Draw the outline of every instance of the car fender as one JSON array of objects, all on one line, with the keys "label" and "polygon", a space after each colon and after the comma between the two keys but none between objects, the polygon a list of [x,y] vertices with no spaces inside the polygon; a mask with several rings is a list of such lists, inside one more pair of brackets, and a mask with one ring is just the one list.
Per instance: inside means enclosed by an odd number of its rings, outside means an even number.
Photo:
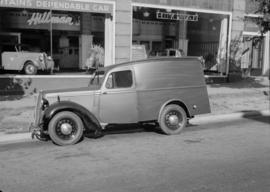
[{"label": "car fender", "polygon": [[190,114],[190,112],[187,107],[185,103],[182,101],[178,99],[172,99],[167,101],[161,106],[158,116],[158,121],[160,120],[161,114],[165,107],[170,104],[174,104],[178,105],[184,109],[186,111],[187,117],[191,117]]},{"label": "car fender", "polygon": [[97,130],[97,129],[101,130],[102,128],[98,120],[93,113],[92,114],[89,110],[82,106],[76,103],[69,101],[59,101],[49,106],[45,111],[43,117],[43,122],[44,124],[43,129],[47,130],[50,120],[58,113],[62,111],[70,111],[76,113],[82,120],[84,124],[85,130],[91,131],[92,130]]}]

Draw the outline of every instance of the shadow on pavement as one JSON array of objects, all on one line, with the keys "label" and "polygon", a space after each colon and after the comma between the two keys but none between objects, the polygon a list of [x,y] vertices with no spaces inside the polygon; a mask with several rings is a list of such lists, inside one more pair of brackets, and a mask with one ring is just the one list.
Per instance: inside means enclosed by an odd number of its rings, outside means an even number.
[{"label": "shadow on pavement", "polygon": [[[105,130],[103,131],[105,136],[107,135],[122,134],[136,133],[145,132],[151,132],[160,134],[164,134],[163,133],[157,126],[151,124],[147,125],[133,124],[126,124],[122,125],[111,125],[107,126]],[[84,136],[88,138],[93,138],[93,134],[91,133],[89,133]]]},{"label": "shadow on pavement", "polygon": [[229,121],[224,121],[216,122],[205,124],[199,125],[201,124],[189,124],[184,130],[184,132],[194,131],[198,131],[214,129],[221,129],[238,124],[242,124],[244,120],[250,120],[263,123],[270,124],[270,115],[265,115],[263,114],[259,111],[251,110],[253,111],[240,111],[244,113],[242,117],[243,118],[236,119]]},{"label": "shadow on pavement", "polygon": [[256,121],[268,124],[270,124],[270,116],[268,115],[263,115],[261,112],[257,111],[240,111],[244,113],[243,118]]}]

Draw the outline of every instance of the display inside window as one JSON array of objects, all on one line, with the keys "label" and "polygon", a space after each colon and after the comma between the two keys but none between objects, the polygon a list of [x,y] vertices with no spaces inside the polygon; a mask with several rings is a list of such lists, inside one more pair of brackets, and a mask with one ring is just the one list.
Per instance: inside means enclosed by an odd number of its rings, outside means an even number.
[{"label": "display inside window", "polygon": [[149,57],[168,56],[174,57],[193,56],[202,58],[202,64],[206,74],[215,75],[225,75],[227,70],[228,58],[228,53],[229,15],[211,13],[193,12],[182,10],[175,10],[151,8],[134,6],[133,9],[133,37],[132,41],[145,46],[147,41],[146,51]]},{"label": "display inside window", "polygon": [[[45,53],[53,58],[55,64],[55,68],[61,71],[71,70],[72,71],[79,71],[86,68],[86,62],[92,55],[91,51],[94,46],[99,46],[102,52],[104,52],[104,36],[105,20],[106,14],[100,13],[92,13],[68,11],[46,10],[15,8],[0,8],[0,53],[7,51],[11,51],[16,44],[20,44],[27,45],[31,50],[36,52]],[[105,65],[102,62],[98,65]],[[105,60],[101,58],[100,60]]]}]

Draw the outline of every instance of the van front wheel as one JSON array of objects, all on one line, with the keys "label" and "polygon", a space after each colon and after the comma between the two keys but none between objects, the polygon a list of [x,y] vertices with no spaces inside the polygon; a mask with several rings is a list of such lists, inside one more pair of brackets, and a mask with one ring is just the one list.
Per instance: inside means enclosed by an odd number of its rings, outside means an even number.
[{"label": "van front wheel", "polygon": [[61,146],[66,145],[71,145],[76,143],[82,138],[83,132],[83,125],[82,121],[80,117],[74,113],[69,111],[63,111],[58,113],[53,117],[49,123],[48,129],[49,135],[54,143],[55,143]]},{"label": "van front wheel", "polygon": [[187,115],[185,111],[182,107],[179,106],[174,104],[170,104],[165,107],[161,113],[159,120],[159,125],[161,129],[164,133],[168,135],[172,135],[179,134],[185,127],[187,123]]}]

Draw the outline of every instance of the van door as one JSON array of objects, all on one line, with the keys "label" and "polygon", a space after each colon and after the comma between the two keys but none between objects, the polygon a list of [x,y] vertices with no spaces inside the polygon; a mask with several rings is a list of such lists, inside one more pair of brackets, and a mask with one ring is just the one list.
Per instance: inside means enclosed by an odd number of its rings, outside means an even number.
[{"label": "van door", "polygon": [[100,118],[101,122],[106,123],[116,124],[125,123],[136,123],[138,120],[137,99],[137,95],[135,87],[134,74],[133,70],[129,67],[125,67],[120,70],[110,72],[107,76],[102,86],[100,100]]}]

